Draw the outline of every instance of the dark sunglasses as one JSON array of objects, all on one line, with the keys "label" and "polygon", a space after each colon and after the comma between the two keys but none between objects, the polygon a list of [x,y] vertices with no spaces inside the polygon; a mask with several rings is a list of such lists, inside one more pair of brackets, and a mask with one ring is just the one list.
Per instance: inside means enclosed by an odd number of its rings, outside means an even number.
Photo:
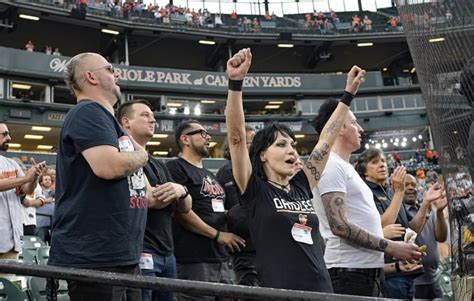
[{"label": "dark sunglasses", "polygon": [[90,71],[90,72],[94,72],[104,68],[108,70],[110,73],[115,74],[115,69],[113,65],[112,64],[108,64],[108,65],[100,67]]},{"label": "dark sunglasses", "polygon": [[5,132],[0,132],[0,136],[1,135],[4,137],[10,136],[11,138],[11,132],[7,131],[3,131]]},{"label": "dark sunglasses", "polygon": [[210,135],[206,130],[202,129],[197,129],[199,130],[195,130],[184,134],[184,135],[188,135],[189,136],[194,135],[199,133],[200,134],[202,138],[206,138],[207,136],[211,136]]}]

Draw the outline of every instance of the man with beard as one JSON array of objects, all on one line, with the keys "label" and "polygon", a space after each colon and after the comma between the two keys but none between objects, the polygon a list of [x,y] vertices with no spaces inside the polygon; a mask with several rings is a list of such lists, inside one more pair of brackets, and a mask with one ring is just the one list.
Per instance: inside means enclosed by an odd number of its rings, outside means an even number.
[{"label": "man with beard", "polygon": [[[185,213],[191,209],[191,199],[185,186],[173,182],[172,176],[165,164],[149,155],[148,163],[144,166],[144,171],[150,184],[155,187],[159,202],[155,207],[148,209],[144,241],[144,249],[140,261],[142,275],[169,278],[176,278],[176,260],[174,254],[174,249],[172,231],[172,216],[175,211]],[[124,129],[133,139],[143,147],[153,136],[156,122],[149,101],[137,99],[122,104],[119,108],[117,117]],[[143,301],[170,301],[174,300],[174,294],[170,292],[153,291],[149,289],[142,289],[142,295]]]},{"label": "man with beard", "polygon": [[[175,140],[178,148],[182,153],[181,158],[167,162],[167,166],[175,181],[187,187],[188,191],[192,198],[192,209],[187,213],[178,213],[174,216],[178,222],[174,224],[174,229],[175,254],[177,262],[178,278],[182,279],[224,283],[231,283],[231,279],[228,264],[228,253],[226,247],[233,251],[245,246],[245,241],[240,237],[232,233],[226,232],[225,199],[225,191],[217,181],[213,173],[203,167],[202,159],[209,156],[209,147],[211,136],[198,121],[188,121],[181,124],[176,131]],[[193,296],[185,294],[178,294],[178,300],[215,300],[215,297]],[[216,300],[224,300],[222,297]]]},{"label": "man with beard", "polygon": [[[29,194],[33,192],[37,184],[38,177],[42,172],[46,162],[37,163],[32,159],[32,165],[25,174],[19,164],[13,160],[0,154],[0,248],[0,259],[17,259],[20,249],[21,251],[20,238],[23,234],[22,212],[22,206],[20,200],[20,193]],[[9,142],[11,141],[11,135],[6,124],[0,122],[0,151],[7,151]]]},{"label": "man with beard", "polygon": [[[66,66],[65,81],[77,100],[77,104],[67,114],[61,130],[59,146],[57,157],[56,203],[52,229],[52,241],[48,264],[62,267],[83,268],[131,274],[140,274],[139,264],[142,248],[148,203],[154,198],[147,199],[147,181],[142,169],[148,159],[147,151],[126,134],[115,119],[113,106],[121,96],[114,67],[99,54],[91,53],[82,53],[72,58]],[[103,284],[78,281],[68,281],[70,300],[128,300],[141,300],[141,290]]]}]

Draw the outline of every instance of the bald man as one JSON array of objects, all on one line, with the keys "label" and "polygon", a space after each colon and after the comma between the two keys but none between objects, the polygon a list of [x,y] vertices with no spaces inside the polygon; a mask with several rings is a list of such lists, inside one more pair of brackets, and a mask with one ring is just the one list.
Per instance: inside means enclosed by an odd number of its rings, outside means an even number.
[{"label": "bald man", "polygon": [[[132,274],[139,274],[140,270],[138,264],[142,249],[148,203],[147,194],[147,182],[142,168],[148,160],[147,152],[124,132],[114,117],[114,104],[120,99],[121,93],[114,67],[101,56],[94,53],[82,53],[72,58],[66,68],[65,81],[77,100],[77,105],[68,112],[61,130],[59,148],[57,156],[56,205],[52,231],[52,242],[48,264],[56,266],[93,269]],[[68,281],[70,300],[141,300],[140,290],[78,281]]]}]

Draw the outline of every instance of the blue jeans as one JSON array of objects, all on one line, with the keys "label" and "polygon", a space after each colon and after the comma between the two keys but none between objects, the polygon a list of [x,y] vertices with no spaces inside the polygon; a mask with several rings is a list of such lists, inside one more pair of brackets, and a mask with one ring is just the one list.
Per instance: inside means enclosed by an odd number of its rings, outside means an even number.
[{"label": "blue jeans", "polygon": [[[172,254],[168,256],[163,256],[150,249],[144,248],[142,253],[147,253],[152,254],[153,262],[153,269],[142,269],[141,272],[143,276],[150,276],[157,277],[170,278],[174,279],[177,278],[176,259],[174,255]],[[174,300],[174,296],[173,292],[154,291],[149,289],[142,289],[142,301],[170,301]]]},{"label": "blue jeans", "polygon": [[414,297],[415,293],[414,278],[409,276],[397,276],[393,277],[385,278],[384,288],[383,292],[384,292],[384,298],[410,299]]}]

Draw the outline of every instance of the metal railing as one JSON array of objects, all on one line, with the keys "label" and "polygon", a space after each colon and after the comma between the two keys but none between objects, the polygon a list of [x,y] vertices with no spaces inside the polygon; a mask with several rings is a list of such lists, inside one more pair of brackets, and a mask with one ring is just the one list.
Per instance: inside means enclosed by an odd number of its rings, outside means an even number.
[{"label": "metal railing", "polygon": [[91,282],[126,287],[151,289],[161,291],[166,291],[181,292],[192,295],[218,296],[232,298],[241,298],[261,300],[312,300],[341,301],[386,300],[381,298],[364,297],[303,291],[233,285],[195,281],[142,276],[98,271],[49,266],[28,264],[18,262],[10,260],[0,260],[0,273],[6,273],[47,278],[71,280],[85,282]]}]

